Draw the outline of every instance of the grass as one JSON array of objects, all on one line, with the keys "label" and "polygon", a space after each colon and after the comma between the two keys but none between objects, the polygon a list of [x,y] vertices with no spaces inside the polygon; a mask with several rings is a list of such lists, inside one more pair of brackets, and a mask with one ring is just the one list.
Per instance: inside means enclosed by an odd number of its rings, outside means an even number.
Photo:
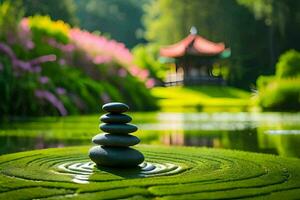
[{"label": "grass", "polygon": [[88,147],[76,147],[40,150],[17,153],[0,156],[0,199],[34,199],[38,198],[53,199],[116,199],[124,198],[129,199],[229,199],[237,198],[270,199],[293,199],[298,197],[300,192],[300,160],[269,155],[236,151],[208,149],[204,148],[148,146],[142,145],[137,148],[145,154],[146,161],[158,166],[157,171],[147,171],[145,176],[137,169],[130,170],[105,168],[99,169],[87,166],[89,160],[87,155]]},{"label": "grass", "polygon": [[241,111],[246,110],[250,103],[250,93],[236,88],[231,87],[209,86],[200,86],[182,87],[179,86],[175,87],[157,87],[152,89],[151,93],[158,99],[158,103],[160,107],[163,111],[215,111],[213,110],[220,111]]}]

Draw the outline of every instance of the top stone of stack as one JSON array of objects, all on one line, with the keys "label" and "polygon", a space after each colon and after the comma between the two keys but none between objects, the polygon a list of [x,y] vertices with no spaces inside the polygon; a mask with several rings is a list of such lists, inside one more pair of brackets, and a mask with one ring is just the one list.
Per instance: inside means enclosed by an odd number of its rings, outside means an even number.
[{"label": "top stone of stack", "polygon": [[114,103],[108,103],[102,106],[102,109],[107,112],[112,113],[121,113],[125,112],[129,110],[129,108],[126,104],[117,102],[112,102]]}]

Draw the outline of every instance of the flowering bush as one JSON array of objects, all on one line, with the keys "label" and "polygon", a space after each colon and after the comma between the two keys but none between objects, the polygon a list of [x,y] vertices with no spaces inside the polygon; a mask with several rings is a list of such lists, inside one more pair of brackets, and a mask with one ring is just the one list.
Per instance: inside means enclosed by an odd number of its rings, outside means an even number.
[{"label": "flowering bush", "polygon": [[155,77],[157,84],[161,84],[165,78],[166,74],[168,70],[168,66],[158,61],[159,55],[159,46],[154,44],[150,44],[144,45],[140,44],[135,47],[132,51],[134,56],[134,63],[141,67],[145,69],[150,72],[151,77]]},{"label": "flowering bush", "polygon": [[54,38],[58,41],[64,43],[68,43],[69,39],[68,34],[69,36],[70,27],[69,25],[60,20],[56,21],[52,21],[49,16],[36,16],[32,17],[29,17],[29,19],[26,18],[21,21],[21,23],[25,21],[28,26],[33,33],[34,31],[34,35],[40,37],[46,36]]},{"label": "flowering bush", "polygon": [[[154,82],[149,76],[149,72],[134,65],[132,61],[132,56],[129,50],[121,43],[106,38],[102,36],[84,31],[77,28],[73,28],[61,21],[53,22],[49,17],[35,16],[36,17],[23,18],[16,26],[15,31],[11,32],[0,40],[0,91],[5,97],[0,99],[0,112],[9,115],[40,115],[47,114],[53,115],[58,114],[63,115],[80,113],[97,112],[101,104],[111,101],[123,101],[129,104],[133,109],[145,110],[155,109],[155,102],[146,87],[152,87]],[[8,41],[8,37],[14,38],[14,40]],[[0,28],[0,35],[4,31]]]}]

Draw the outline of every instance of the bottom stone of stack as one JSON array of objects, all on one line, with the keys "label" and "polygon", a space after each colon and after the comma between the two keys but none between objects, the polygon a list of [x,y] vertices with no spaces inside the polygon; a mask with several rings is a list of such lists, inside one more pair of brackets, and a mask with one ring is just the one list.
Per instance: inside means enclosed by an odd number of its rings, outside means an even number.
[{"label": "bottom stone of stack", "polygon": [[144,161],[144,157],[142,153],[134,149],[127,147],[115,147],[99,146],[95,146],[90,149],[89,154],[90,159],[100,166],[105,166],[121,168],[132,167],[137,166],[143,162]]}]

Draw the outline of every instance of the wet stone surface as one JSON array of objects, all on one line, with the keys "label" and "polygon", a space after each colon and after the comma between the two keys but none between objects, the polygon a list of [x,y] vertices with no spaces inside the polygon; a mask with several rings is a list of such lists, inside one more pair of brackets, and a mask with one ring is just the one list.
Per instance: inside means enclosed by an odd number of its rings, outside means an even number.
[{"label": "wet stone surface", "polygon": [[101,166],[109,166],[116,167],[120,168],[137,166],[138,165],[144,161],[144,157],[143,154],[136,150],[128,147],[120,147],[94,146],[90,151],[90,158],[96,163]]},{"label": "wet stone surface", "polygon": [[114,134],[126,134],[134,132],[138,130],[138,129],[135,125],[131,124],[114,124],[102,123],[104,124],[100,124],[100,126],[99,126],[102,131]]},{"label": "wet stone surface", "polygon": [[93,143],[104,146],[120,146],[124,147],[131,146],[138,144],[140,141],[140,139],[135,136],[131,135],[119,135],[104,133],[100,134],[99,134],[93,137],[93,140],[92,138]]},{"label": "wet stone surface", "polygon": [[127,124],[133,119],[127,115],[122,113],[127,111],[130,108],[125,104],[117,102],[114,102],[103,105],[103,110],[110,113],[105,114],[100,117],[101,122],[105,122],[101,124],[100,123],[99,128],[106,133],[99,134],[93,137],[92,142],[100,146],[95,146],[90,149],[89,154],[90,159],[98,166],[114,167],[121,168],[136,167],[144,161],[144,157],[142,153],[134,149],[129,147],[137,144],[141,141],[137,137],[129,134],[134,132],[138,130],[137,126],[131,124]]},{"label": "wet stone surface", "polygon": [[113,114],[107,113],[109,114],[105,114],[100,117],[100,121],[104,122],[105,123],[128,123],[132,121],[132,118],[129,116],[125,114]]},{"label": "wet stone surface", "polygon": [[125,112],[129,110],[129,106],[123,103],[117,102],[111,102],[113,103],[108,103],[102,106],[102,109],[107,112],[112,113],[121,113]]}]

